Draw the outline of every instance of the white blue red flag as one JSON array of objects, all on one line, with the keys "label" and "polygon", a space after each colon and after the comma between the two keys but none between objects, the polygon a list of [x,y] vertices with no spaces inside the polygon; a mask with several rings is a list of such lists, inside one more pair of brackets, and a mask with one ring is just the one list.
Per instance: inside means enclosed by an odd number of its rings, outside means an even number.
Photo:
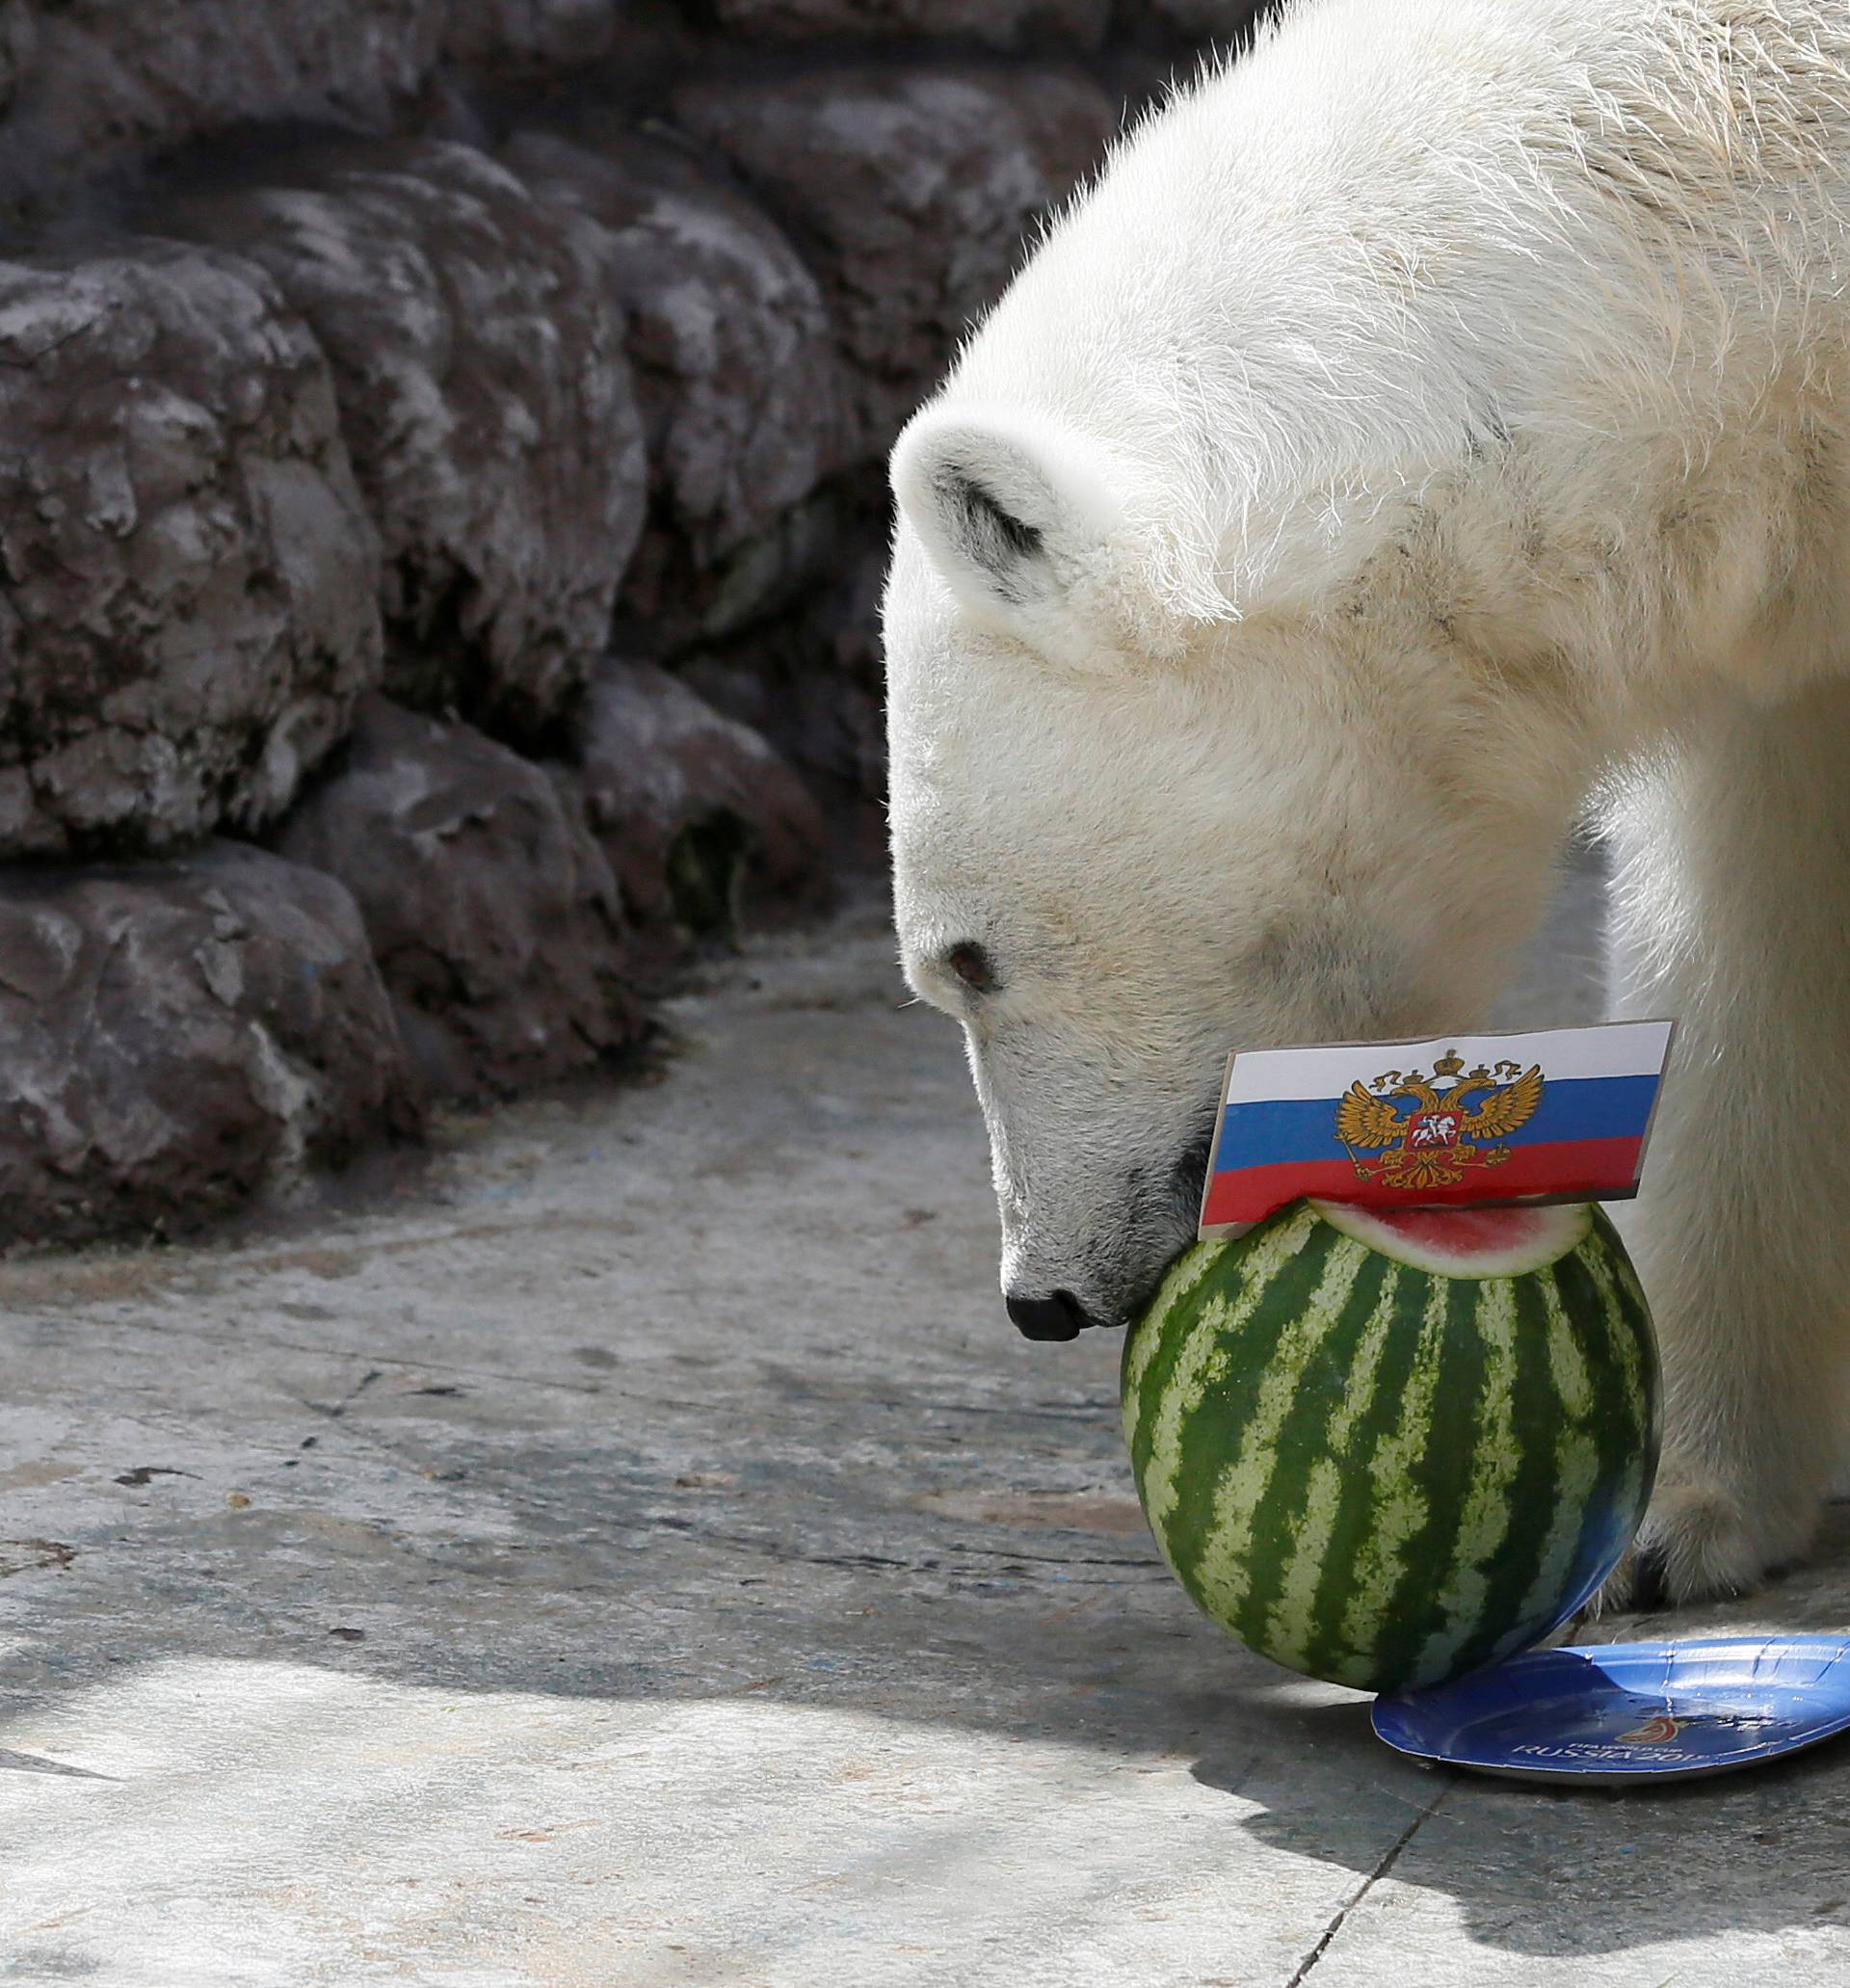
[{"label": "white blue red flag", "polygon": [[1236,1052],[1229,1061],[1201,1218],[1202,1236],[1236,1233],[1303,1195],[1384,1208],[1625,1198],[1635,1195],[1673,1027],[1668,1021],[1641,1021],[1513,1034],[1441,1037],[1418,1043],[1325,1046]]}]

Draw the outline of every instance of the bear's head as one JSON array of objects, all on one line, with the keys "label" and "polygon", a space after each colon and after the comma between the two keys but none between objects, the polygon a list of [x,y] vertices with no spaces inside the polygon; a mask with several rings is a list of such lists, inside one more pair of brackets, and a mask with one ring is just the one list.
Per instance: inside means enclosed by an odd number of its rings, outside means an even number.
[{"label": "bear's head", "polygon": [[899,518],[885,604],[895,907],[905,969],[915,993],[961,1022],[989,1131],[1003,1232],[1002,1280],[1012,1317],[1031,1337],[1059,1338],[1131,1315],[1194,1229],[1224,1062],[1230,1047],[1415,1035],[1480,1022],[1518,943],[1538,918],[1582,779],[1572,716],[1545,676],[1489,660],[1398,573],[1414,555],[1385,527],[1351,558],[1272,559],[1277,581],[1229,597],[1226,579],[1266,563],[1191,549],[1188,492],[1155,488],[1131,460],[1041,416],[945,401],[915,416],[893,455]]}]

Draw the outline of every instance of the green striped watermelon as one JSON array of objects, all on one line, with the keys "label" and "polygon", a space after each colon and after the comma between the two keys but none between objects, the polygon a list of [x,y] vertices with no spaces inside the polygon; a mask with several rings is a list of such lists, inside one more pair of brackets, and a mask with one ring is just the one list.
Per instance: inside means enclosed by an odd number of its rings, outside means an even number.
[{"label": "green striped watermelon", "polygon": [[1254,1650],[1310,1676],[1376,1691],[1431,1686],[1538,1643],[1581,1605],[1617,1563],[1643,1516],[1657,1458],[1657,1360],[1648,1311],[1633,1269],[1603,1211],[1588,1206],[1380,1214],[1307,1202],[1290,1206],[1240,1239],[1199,1244],[1179,1258],[1123,1350],[1124,1424],[1143,1510],[1164,1557],[1198,1605]]}]

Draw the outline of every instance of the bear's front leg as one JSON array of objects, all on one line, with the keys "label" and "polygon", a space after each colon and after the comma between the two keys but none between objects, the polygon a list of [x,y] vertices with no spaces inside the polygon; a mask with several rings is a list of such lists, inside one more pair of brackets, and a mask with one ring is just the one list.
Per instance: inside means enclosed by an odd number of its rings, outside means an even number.
[{"label": "bear's front leg", "polygon": [[1680,1023],[1639,1204],[1627,1227],[1656,1319],[1665,1368],[1665,1445],[1656,1493],[1633,1555],[1600,1600],[1608,1607],[1739,1593],[1808,1551],[1830,1482],[1850,1450],[1850,689],[1838,684],[1771,711],[1733,706],[1693,730],[1678,754],[1632,782],[1614,811],[1616,947],[1625,1014],[1676,1016]]}]

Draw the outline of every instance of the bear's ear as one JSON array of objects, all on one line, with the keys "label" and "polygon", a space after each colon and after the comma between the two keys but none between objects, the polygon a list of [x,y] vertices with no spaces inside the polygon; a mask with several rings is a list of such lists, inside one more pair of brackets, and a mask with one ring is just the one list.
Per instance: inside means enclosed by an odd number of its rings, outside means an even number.
[{"label": "bear's ear", "polygon": [[895,499],[938,571],[965,606],[994,622],[1030,627],[1052,612],[1062,620],[1101,584],[1124,511],[1100,450],[1053,425],[1017,411],[939,406],[922,411],[900,436],[890,462]]}]

